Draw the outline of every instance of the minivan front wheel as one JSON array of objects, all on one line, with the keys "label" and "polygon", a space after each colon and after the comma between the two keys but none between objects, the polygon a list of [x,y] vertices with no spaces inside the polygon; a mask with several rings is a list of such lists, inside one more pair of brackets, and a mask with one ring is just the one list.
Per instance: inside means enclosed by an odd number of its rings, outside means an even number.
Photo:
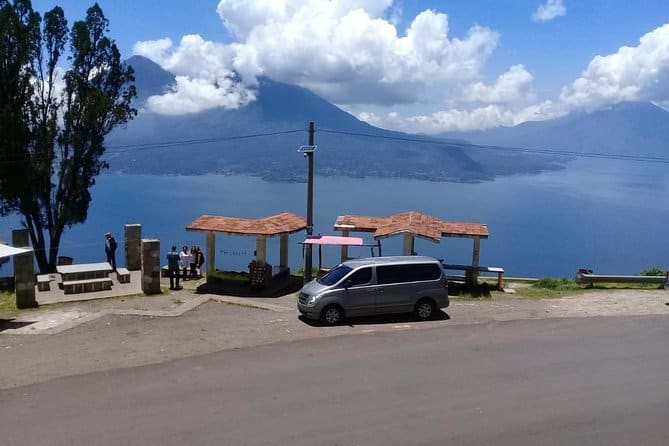
[{"label": "minivan front wheel", "polygon": [[422,299],[416,304],[414,312],[416,319],[421,320],[427,320],[431,319],[434,315],[436,311],[435,306],[433,301],[429,299]]},{"label": "minivan front wheel", "polygon": [[322,311],[321,316],[321,321],[328,325],[336,325],[342,321],[344,317],[343,312],[341,308],[335,305],[332,305],[327,307]]}]

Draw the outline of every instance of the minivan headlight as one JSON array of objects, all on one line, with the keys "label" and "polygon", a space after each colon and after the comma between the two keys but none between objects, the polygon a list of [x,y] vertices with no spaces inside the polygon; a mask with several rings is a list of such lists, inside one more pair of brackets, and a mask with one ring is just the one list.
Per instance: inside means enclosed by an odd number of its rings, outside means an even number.
[{"label": "minivan headlight", "polygon": [[316,302],[320,297],[320,295],[311,295],[307,300],[306,305],[309,306],[314,306]]}]

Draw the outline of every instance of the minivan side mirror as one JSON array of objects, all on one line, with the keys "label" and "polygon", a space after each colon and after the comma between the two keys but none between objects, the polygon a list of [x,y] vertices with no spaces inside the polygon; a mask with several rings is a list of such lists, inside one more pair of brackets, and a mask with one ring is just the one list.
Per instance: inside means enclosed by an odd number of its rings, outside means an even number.
[{"label": "minivan side mirror", "polygon": [[347,289],[353,285],[352,280],[348,279],[346,279],[343,283],[344,288]]}]

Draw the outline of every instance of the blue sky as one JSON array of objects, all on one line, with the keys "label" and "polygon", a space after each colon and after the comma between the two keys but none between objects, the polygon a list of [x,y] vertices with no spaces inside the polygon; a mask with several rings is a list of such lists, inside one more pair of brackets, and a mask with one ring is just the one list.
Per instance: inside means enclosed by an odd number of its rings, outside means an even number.
[{"label": "blue sky", "polygon": [[[430,132],[484,128],[558,116],[578,109],[593,110],[624,100],[648,100],[661,104],[669,104],[669,95],[662,85],[669,82],[669,26],[669,1],[651,0],[634,2],[619,0],[476,0],[469,1],[313,0],[224,0],[204,1],[104,0],[99,2],[111,24],[111,33],[125,57],[135,53],[146,55],[181,77],[180,83],[168,94],[147,104],[154,112],[189,113],[216,106],[236,107],[254,99],[255,76],[264,75],[309,88],[342,108],[374,124],[405,131]],[[77,0],[58,1],[40,0],[32,3],[41,13],[57,4],[63,7],[70,20],[81,18],[90,3]],[[236,85],[231,72],[241,72],[245,82]],[[201,38],[181,41],[185,35],[197,35]],[[545,13],[540,19],[537,14],[541,6]],[[402,39],[413,28],[412,38]]]}]

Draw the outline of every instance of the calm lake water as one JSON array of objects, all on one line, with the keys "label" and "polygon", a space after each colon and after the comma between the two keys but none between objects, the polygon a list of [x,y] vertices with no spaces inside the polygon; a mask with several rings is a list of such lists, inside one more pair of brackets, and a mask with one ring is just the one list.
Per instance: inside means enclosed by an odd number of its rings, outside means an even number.
[{"label": "calm lake water", "polygon": [[[669,180],[667,165],[595,160],[576,160],[564,171],[508,177],[481,184],[436,183],[403,179],[315,177],[314,233],[333,234],[332,226],[337,216],[343,214],[384,215],[413,210],[447,220],[486,223],[490,231],[490,238],[481,242],[481,264],[504,267],[508,276],[539,277],[573,277],[578,268],[587,267],[601,273],[633,274],[647,268],[669,268],[669,239],[667,235]],[[306,212],[306,184],[268,183],[250,176],[182,176],[102,175],[93,190],[93,201],[87,222],[66,232],[59,254],[75,257],[75,262],[104,261],[104,233],[111,230],[122,243],[124,223],[142,223],[144,237],[158,238],[165,253],[171,245],[205,245],[205,234],[184,231],[185,226],[203,214],[253,218],[289,211],[305,216]],[[217,236],[217,268],[244,270],[253,255],[256,239],[249,237]],[[450,263],[470,263],[472,240],[445,237],[439,244],[417,239],[415,248],[418,253],[447,259]],[[301,269],[302,248],[298,243],[304,234],[293,234],[290,239],[290,267]],[[11,229],[19,227],[19,217],[0,218],[0,239],[11,240]],[[382,240],[384,254],[400,254],[401,237]],[[331,266],[339,260],[338,248],[324,248],[324,263]],[[272,239],[268,246],[269,263],[278,264],[278,239]],[[367,256],[369,249],[351,248],[350,256]],[[123,248],[120,244],[117,257],[122,264]],[[0,276],[12,270],[10,266],[3,266]],[[367,242],[372,242],[371,235],[362,233]]]}]

